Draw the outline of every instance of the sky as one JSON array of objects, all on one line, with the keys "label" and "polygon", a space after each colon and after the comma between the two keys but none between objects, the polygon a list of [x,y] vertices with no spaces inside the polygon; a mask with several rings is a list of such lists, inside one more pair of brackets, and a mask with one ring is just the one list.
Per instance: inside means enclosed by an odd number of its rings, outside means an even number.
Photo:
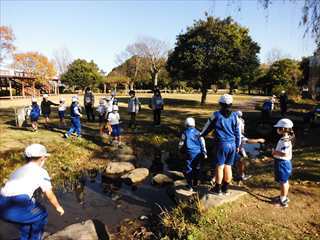
[{"label": "sky", "polygon": [[103,70],[108,72],[114,67],[118,65],[117,56],[125,50],[126,46],[133,43],[142,37],[151,37],[166,41],[173,49],[177,34],[186,31],[187,26],[192,26],[194,21],[205,17],[205,12],[216,17],[223,18],[231,16],[241,25],[248,28],[250,36],[260,45],[261,49],[259,55],[261,62],[266,62],[268,54],[273,49],[278,49],[285,55],[296,59],[313,54],[315,47],[314,41],[310,35],[304,36],[305,27],[299,26],[304,0],[298,0],[293,3],[286,0],[275,0],[269,9],[265,10],[257,0],[213,0],[203,1],[199,0],[179,1],[170,0],[154,1],[126,1],[122,0],[114,1],[101,0],[97,1],[77,1],[49,0],[30,1],[0,0],[0,25],[11,26],[16,37],[15,43],[18,52],[37,51],[53,59],[53,51],[64,48],[68,49],[73,59],[79,58],[94,61]]}]

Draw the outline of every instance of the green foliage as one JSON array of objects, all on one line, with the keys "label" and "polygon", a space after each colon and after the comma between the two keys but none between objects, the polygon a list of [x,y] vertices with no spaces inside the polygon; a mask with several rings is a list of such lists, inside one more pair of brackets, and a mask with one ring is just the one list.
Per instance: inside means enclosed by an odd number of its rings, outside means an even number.
[{"label": "green foliage", "polygon": [[295,60],[289,59],[283,59],[275,62],[271,65],[269,70],[267,74],[267,78],[272,85],[272,91],[274,94],[278,94],[283,90],[287,91],[289,95],[296,96],[299,92],[299,90],[297,84],[299,80],[300,80],[302,76],[302,72],[299,65],[299,62]]},{"label": "green foliage", "polygon": [[185,79],[191,82],[200,81],[203,95],[201,99],[204,104],[208,86],[215,84],[220,80],[226,81],[233,85],[237,84],[234,80],[239,78],[252,79],[252,74],[259,65],[257,54],[260,50],[259,45],[250,38],[248,29],[242,27],[230,18],[222,20],[210,16],[205,20],[196,21],[193,26],[189,27],[186,32],[177,36],[176,46],[173,51],[169,56],[167,63],[167,69],[174,79]]},{"label": "green foliage", "polygon": [[103,81],[103,77],[100,72],[98,66],[92,61],[88,62],[85,60],[81,59],[77,59],[71,63],[68,69],[68,71],[61,76],[61,81],[71,87],[79,87],[83,89],[89,86],[93,87],[95,85]]}]

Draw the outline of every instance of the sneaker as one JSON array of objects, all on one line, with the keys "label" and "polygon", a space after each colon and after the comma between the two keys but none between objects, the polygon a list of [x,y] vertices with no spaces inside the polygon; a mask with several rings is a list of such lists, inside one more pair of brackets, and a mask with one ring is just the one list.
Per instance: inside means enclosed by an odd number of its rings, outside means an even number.
[{"label": "sneaker", "polygon": [[279,199],[278,203],[276,205],[277,207],[281,207],[286,208],[288,207],[288,202],[289,204],[288,198],[282,201]]},{"label": "sneaker", "polygon": [[240,180],[245,181],[251,178],[253,176],[251,175],[245,175],[240,178],[242,179]]},{"label": "sneaker", "polygon": [[212,194],[220,196],[222,195],[222,192],[221,187],[220,187],[216,185],[215,185],[211,191]]},{"label": "sneaker", "polygon": [[69,138],[69,136],[66,132],[64,135],[64,138]]}]

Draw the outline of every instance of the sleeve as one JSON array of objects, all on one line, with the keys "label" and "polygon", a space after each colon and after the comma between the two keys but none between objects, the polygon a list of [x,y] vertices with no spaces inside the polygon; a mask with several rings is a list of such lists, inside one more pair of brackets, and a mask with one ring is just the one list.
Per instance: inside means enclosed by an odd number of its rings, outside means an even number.
[{"label": "sleeve", "polygon": [[77,107],[74,107],[74,113],[79,116],[80,116],[80,111],[79,106],[75,106]]},{"label": "sleeve", "polygon": [[235,120],[236,122],[234,131],[235,137],[236,148],[239,148],[241,140],[241,134],[239,126],[239,122],[238,124],[239,120],[237,116],[236,115]]},{"label": "sleeve", "polygon": [[52,188],[51,180],[47,171],[43,169],[43,171],[41,175],[40,182],[40,187],[43,192],[46,192],[51,190]]},{"label": "sleeve", "polygon": [[214,123],[215,117],[214,112],[208,119],[208,120],[202,130],[200,134],[200,136],[204,136],[203,137],[208,135],[208,133],[212,131],[214,128]]},{"label": "sleeve", "polygon": [[200,136],[199,140],[200,140],[202,152],[203,154],[207,155],[206,145],[205,140],[204,138]]},{"label": "sleeve", "polygon": [[291,142],[289,141],[282,141],[282,146],[281,144],[280,152],[284,153],[286,156],[287,157],[289,156],[292,148]]},{"label": "sleeve", "polygon": [[180,138],[179,145],[179,149],[180,149],[184,146],[186,137],[184,133],[183,133]]}]

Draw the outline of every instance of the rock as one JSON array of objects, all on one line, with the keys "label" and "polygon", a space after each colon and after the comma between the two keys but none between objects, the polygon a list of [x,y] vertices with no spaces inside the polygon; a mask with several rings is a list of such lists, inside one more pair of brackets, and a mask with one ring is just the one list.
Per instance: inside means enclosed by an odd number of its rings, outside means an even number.
[{"label": "rock", "polygon": [[172,178],[176,180],[180,179],[184,179],[185,178],[183,173],[179,171],[175,171],[167,170],[169,171],[165,171],[165,174]]},{"label": "rock", "polygon": [[147,178],[149,174],[149,170],[146,168],[137,168],[122,176],[120,177],[123,179],[131,181],[129,182],[132,183],[137,183],[142,181]]},{"label": "rock", "polygon": [[162,173],[155,175],[153,178],[153,183],[161,185],[172,183],[173,183],[173,179],[172,179],[166,175],[164,174],[160,174]]},{"label": "rock", "polygon": [[186,180],[178,180],[174,181],[174,186],[175,188],[180,187],[186,186],[187,184]]},{"label": "rock", "polygon": [[126,172],[128,172],[134,169],[135,168],[133,164],[128,162],[109,162],[105,170],[105,172],[107,175],[122,174]]},{"label": "rock", "polygon": [[94,224],[92,220],[88,220],[88,221],[81,223],[77,223],[69,226],[60,231],[45,238],[45,240],[67,240],[65,239],[72,240],[98,240],[99,238]]},{"label": "rock", "polygon": [[175,192],[174,196],[177,202],[186,201],[194,200],[193,199],[193,195],[194,197],[197,193],[195,192],[186,190],[186,188],[183,188],[179,187],[175,189]]},{"label": "rock", "polygon": [[128,162],[135,161],[136,159],[135,155],[125,154],[119,154],[115,156],[116,159],[121,162]]}]

